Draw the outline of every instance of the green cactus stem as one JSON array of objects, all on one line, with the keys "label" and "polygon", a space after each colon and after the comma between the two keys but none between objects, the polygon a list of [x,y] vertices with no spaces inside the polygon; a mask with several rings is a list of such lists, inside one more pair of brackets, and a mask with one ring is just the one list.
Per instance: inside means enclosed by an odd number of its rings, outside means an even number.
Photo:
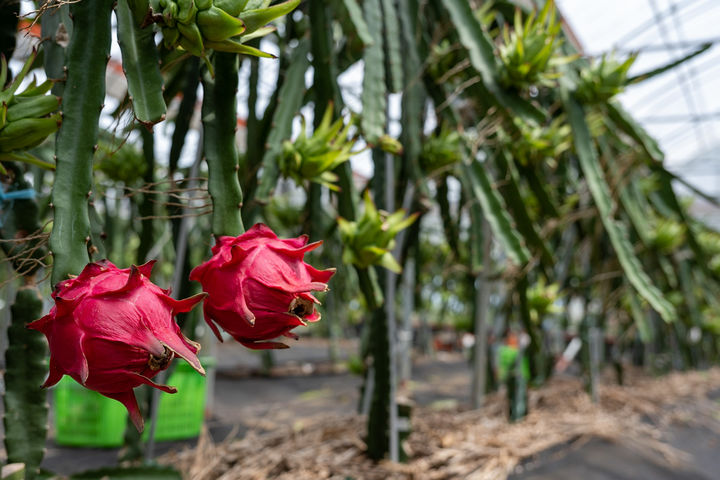
[{"label": "green cactus stem", "polygon": [[3,398],[5,413],[3,419],[5,434],[5,445],[8,463],[24,463],[26,469],[25,480],[31,480],[37,477],[45,449],[45,439],[47,432],[48,405],[45,398],[46,392],[39,388],[47,374],[45,359],[47,348],[44,338],[39,332],[27,329],[25,325],[41,316],[43,303],[37,288],[33,284],[18,289],[15,302],[11,309],[11,321],[8,331],[8,348],[5,355],[6,370],[4,375],[5,391]]},{"label": "green cactus stem", "polygon": [[71,274],[79,274],[88,261],[88,245],[90,237],[90,224],[88,208],[88,200],[92,194],[92,160],[98,136],[98,122],[105,95],[105,71],[110,52],[111,32],[111,16],[114,0],[95,0],[72,3],[70,11],[75,29],[67,51],[67,75],[62,106],[63,123],[58,134],[56,144],[56,172],[52,194],[52,201],[54,208],[54,220],[50,243],[54,258],[52,277],[53,285]]},{"label": "green cactus stem", "polygon": [[332,25],[328,18],[328,3],[323,0],[310,0],[308,6],[311,25],[311,42],[312,64],[314,71],[318,73],[314,83],[313,91],[315,96],[314,117],[315,127],[319,126],[324,114],[324,110],[329,103],[333,102],[334,111],[330,115],[337,117],[340,112],[342,99],[337,82],[337,68],[334,62],[332,38]]},{"label": "green cactus stem", "polygon": [[217,237],[223,235],[237,236],[244,232],[244,228],[241,216],[243,197],[238,178],[238,153],[235,141],[237,118],[235,97],[238,85],[238,58],[236,54],[217,52],[214,58],[215,77],[212,78],[209,71],[205,71],[202,81],[204,92],[202,110],[203,132],[203,146],[209,172],[208,186],[213,205],[212,233]]},{"label": "green cactus stem", "polygon": [[363,115],[361,122],[361,128],[368,143],[375,145],[383,135],[386,122],[386,107],[387,107],[384,57],[383,53],[382,12],[380,0],[367,0],[363,5],[365,18],[374,41],[372,45],[366,47],[363,59],[365,63],[365,70],[363,78],[363,89],[362,93]]},{"label": "green cactus stem", "polygon": [[173,131],[171,147],[169,158],[169,177],[172,178],[173,174],[177,171],[180,155],[185,143],[186,137],[189,130],[197,98],[197,89],[200,77],[199,62],[199,58],[193,57],[188,60],[189,67],[184,80],[184,85],[182,88],[182,99],[174,120],[175,126]]},{"label": "green cactus stem", "polygon": [[[144,193],[138,208],[141,219],[140,243],[138,247],[136,260],[138,264],[142,264],[149,260],[147,256],[154,242],[154,223],[152,218],[154,215],[154,202],[150,193]],[[143,153],[147,167],[142,181],[147,185],[154,183],[155,162],[154,145],[155,145],[153,133],[146,129],[141,129],[141,134],[143,145]]]},{"label": "green cactus stem", "polygon": [[[121,49],[123,70],[128,81],[128,91],[133,107],[135,118],[149,129],[152,125],[165,119],[166,105],[163,96],[163,78],[160,71],[159,57],[154,38],[154,32],[151,26],[142,28],[144,18],[142,6],[137,6],[132,10],[128,0],[119,0],[117,5],[116,12],[118,24],[118,41]],[[145,13],[148,9],[147,0],[133,3],[143,4]]]},{"label": "green cactus stem", "polygon": [[[72,34],[72,22],[69,16],[69,4],[65,3],[51,9],[41,16],[41,32],[43,40],[42,44],[43,56],[43,64],[45,72],[48,78],[54,80],[52,90],[52,94],[58,96],[63,96],[65,74],[64,70],[66,57],[66,46]],[[43,5],[51,3],[51,0],[44,0]]]},{"label": "green cactus stem", "polygon": [[[389,334],[390,328],[388,311],[385,304],[394,305],[395,298],[386,294],[392,293],[388,288],[388,280],[392,281],[391,277],[384,275],[379,275],[379,287],[386,296],[386,301],[372,311],[369,327],[369,345],[368,352],[372,360],[373,387],[367,425],[367,454],[371,459],[379,461],[389,453],[392,459],[391,446],[391,409],[395,409],[395,398],[391,398],[392,386],[391,356],[393,351]],[[377,204],[384,208],[388,207],[386,193],[388,182],[394,180],[388,177],[385,167],[385,155],[377,148],[372,151],[375,168],[373,188]],[[369,191],[365,194],[365,211],[362,218],[367,218],[372,215],[374,207],[370,201]],[[368,270],[373,273],[374,267],[370,266]]]},{"label": "green cactus stem", "polygon": [[367,453],[370,458],[376,460],[382,459],[389,450],[389,411],[390,374],[389,370],[390,362],[390,348],[388,336],[388,323],[385,309],[381,306],[373,311],[370,326],[370,347],[373,367],[374,385],[367,427]]}]

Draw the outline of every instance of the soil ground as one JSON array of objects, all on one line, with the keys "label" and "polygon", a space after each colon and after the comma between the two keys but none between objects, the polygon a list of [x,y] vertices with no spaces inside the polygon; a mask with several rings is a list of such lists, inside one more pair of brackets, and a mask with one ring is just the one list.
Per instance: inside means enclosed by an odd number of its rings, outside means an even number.
[{"label": "soil ground", "polygon": [[[303,419],[320,415],[354,415],[359,401],[360,378],[347,372],[335,373],[327,363],[327,345],[322,340],[302,339],[287,350],[275,352],[276,367],[270,377],[259,376],[261,357],[229,342],[220,346],[211,418],[206,423],[212,440],[219,442],[231,434],[241,437],[250,429],[265,431],[302,424]],[[522,462],[510,477],[514,480],[563,480],[658,479],[716,480],[720,475],[720,457],[717,453],[720,446],[719,424],[705,427],[679,424],[659,426],[664,441],[687,454],[682,464],[671,465],[660,456],[600,438],[583,438],[571,443],[558,445]],[[453,409],[467,405],[470,392],[468,364],[461,355],[441,353],[434,358],[417,359],[413,367],[412,398],[418,406]],[[43,466],[53,471],[64,474],[116,464],[118,449],[92,449],[59,447],[51,439]],[[157,455],[195,445],[193,441],[162,443],[157,446]],[[341,358],[357,351],[355,345],[349,342],[342,345]],[[720,404],[715,402],[716,418],[720,418]]]}]

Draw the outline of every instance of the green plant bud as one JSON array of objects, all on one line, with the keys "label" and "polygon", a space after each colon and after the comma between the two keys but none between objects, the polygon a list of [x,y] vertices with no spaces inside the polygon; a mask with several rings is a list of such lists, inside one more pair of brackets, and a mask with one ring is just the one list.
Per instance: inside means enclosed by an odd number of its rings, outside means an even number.
[{"label": "green plant bud", "polygon": [[439,133],[428,138],[423,144],[422,152],[420,156],[420,165],[424,172],[431,173],[439,170],[447,166],[455,164],[462,158],[461,143],[461,136],[459,132],[455,130],[449,131],[442,129]]},{"label": "green plant bud", "polygon": [[276,31],[276,27],[272,26],[268,26],[255,30],[254,32],[248,33],[241,35],[241,43],[246,43],[255,38],[261,38],[270,34]]},{"label": "green plant bud", "polygon": [[627,78],[628,72],[637,57],[637,53],[629,56],[624,62],[620,63],[611,56],[603,55],[600,61],[592,61],[591,65],[581,70],[579,82],[576,89],[575,95],[582,102],[588,104],[595,104],[605,102],[624,90],[628,82]]},{"label": "green plant bud", "polygon": [[30,97],[34,97],[38,96],[43,95],[50,91],[54,83],[53,81],[49,79],[38,85],[34,77],[32,81],[22,92],[15,94],[15,99],[19,101],[26,98]]},{"label": "green plant bud", "polygon": [[349,131],[354,122],[353,118],[346,125],[341,117],[332,124],[333,103],[329,103],[320,123],[311,137],[307,137],[305,119],[301,117],[302,124],[300,134],[293,142],[287,141],[283,142],[283,152],[280,157],[279,162],[280,171],[286,177],[293,178],[300,186],[306,181],[314,182],[325,186],[332,190],[337,191],[338,187],[333,183],[337,181],[337,176],[332,173],[335,168],[360,151],[352,151],[357,137],[348,138]]},{"label": "green plant bud", "polygon": [[[97,159],[95,163],[97,169],[101,171],[114,181],[119,181],[128,186],[134,185],[141,181],[144,174],[147,168],[147,164],[141,151],[126,141],[124,144],[121,139],[115,138],[111,135],[106,133],[101,135],[98,145]],[[119,148],[118,149],[118,145],[123,145]]]},{"label": "green plant bud", "polygon": [[563,310],[555,304],[559,297],[559,285],[554,283],[547,286],[543,277],[539,281],[527,289],[527,299],[530,310],[531,318],[536,323],[542,320],[545,315],[555,313],[559,313]]},{"label": "green plant bud", "polygon": [[[1,89],[6,83],[8,75],[8,66],[7,61],[4,56],[0,56],[0,105],[4,104],[9,105],[14,97],[15,93],[31,68],[34,61],[37,56],[37,51],[33,50],[20,71],[10,85],[3,89]],[[31,88],[35,85],[35,81],[32,81]]]},{"label": "green plant bud", "polygon": [[22,101],[17,101],[7,108],[6,118],[7,122],[13,122],[21,119],[30,118],[38,118],[50,114],[58,108],[60,102],[58,98],[52,95],[41,95],[43,96],[30,97]]},{"label": "green plant bud", "polygon": [[684,225],[674,220],[668,219],[660,219],[657,223],[654,229],[650,234],[653,245],[662,252],[669,253],[676,250],[684,243],[686,230]]},{"label": "green plant bud", "polygon": [[218,8],[211,6],[210,8],[198,12],[196,21],[203,36],[206,40],[215,41],[221,41],[241,34],[245,31],[245,27],[242,21],[230,15]]},{"label": "green plant bud", "polygon": [[209,8],[213,5],[213,1],[211,0],[195,0],[195,5],[197,9],[201,11]]},{"label": "green plant bud", "polygon": [[49,117],[41,118],[27,118],[8,123],[0,132],[0,152],[8,152],[30,148],[39,144],[43,141],[51,134],[57,131],[61,122],[61,116],[59,113]]},{"label": "green plant bud", "polygon": [[164,21],[166,25],[171,27],[175,26],[178,12],[178,7],[176,3],[172,2],[168,2],[165,6],[163,10],[163,14]]},{"label": "green plant bud", "polygon": [[238,42],[230,39],[228,39],[218,42],[209,41],[205,42],[206,47],[218,51],[228,52],[242,54],[264,58],[277,58],[273,55],[262,51],[258,49]]},{"label": "green plant bud", "polygon": [[254,10],[268,8],[272,0],[248,0],[244,9],[245,10]]},{"label": "green plant bud", "polygon": [[505,87],[525,88],[531,85],[554,86],[560,73],[553,71],[553,67],[573,61],[576,56],[556,56],[555,53],[561,43],[560,35],[561,31],[561,24],[557,19],[557,14],[553,1],[548,1],[539,13],[532,12],[523,23],[521,10],[516,7],[513,30],[511,34],[506,25],[502,33],[503,42],[499,49],[499,56],[501,61],[500,80]]},{"label": "green plant bud", "polygon": [[7,106],[4,102],[3,104],[0,104],[0,129],[4,128],[7,122],[7,117],[6,119],[7,113]]},{"label": "green plant bud", "polygon": [[387,134],[383,134],[378,140],[378,147],[384,151],[391,154],[396,155],[402,155],[403,151],[403,147],[401,143],[396,139]]},{"label": "green plant bud", "polygon": [[514,118],[513,122],[517,128],[512,135],[502,130],[497,134],[509,148],[514,158],[523,165],[531,165],[545,162],[552,168],[557,168],[557,160],[562,154],[571,149],[572,145],[571,127],[567,124],[565,115],[556,117],[549,125],[539,125],[524,121],[518,117]]},{"label": "green plant bud", "polygon": [[236,17],[244,10],[248,2],[247,0],[215,0],[213,3],[215,7],[220,8],[231,16]]},{"label": "green plant bud", "polygon": [[720,254],[714,254],[710,259],[709,266],[710,270],[714,272],[716,274],[720,274]]},{"label": "green plant bud", "polygon": [[178,22],[186,24],[192,23],[198,10],[193,0],[178,0],[177,2],[179,7],[176,19]]},{"label": "green plant bud", "polygon": [[697,239],[700,245],[707,253],[711,255],[715,255],[720,254],[720,236],[717,232],[709,231],[703,231],[697,235]]},{"label": "green plant bud", "polygon": [[175,47],[179,40],[179,35],[180,37],[179,31],[175,28],[163,28],[161,29],[163,36],[163,43],[167,49],[171,49]]},{"label": "green plant bud", "polygon": [[272,21],[293,11],[299,4],[301,0],[288,0],[288,1],[265,8],[244,11],[239,14],[238,18],[243,21],[246,27],[246,33],[251,33],[260,28],[263,27]]},{"label": "green plant bud", "polygon": [[417,214],[406,217],[405,211],[401,209],[391,214],[377,210],[367,190],[364,196],[365,208],[363,214],[357,221],[351,222],[338,217],[338,226],[344,247],[343,252],[343,262],[365,268],[371,265],[378,265],[397,273],[401,273],[401,267],[392,255],[391,251],[394,247],[396,235],[415,221]]},{"label": "green plant bud", "polygon": [[201,32],[196,24],[191,24],[187,25],[178,23],[177,28],[180,34],[179,42],[181,47],[190,53],[194,55],[202,57],[205,51],[204,44]]}]

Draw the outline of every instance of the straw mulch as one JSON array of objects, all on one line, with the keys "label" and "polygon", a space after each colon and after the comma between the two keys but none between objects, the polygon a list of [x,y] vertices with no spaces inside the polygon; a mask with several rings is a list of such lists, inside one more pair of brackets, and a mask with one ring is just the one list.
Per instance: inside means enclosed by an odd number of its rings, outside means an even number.
[{"label": "straw mulch", "polygon": [[[291,427],[279,425],[268,433],[261,433],[251,430],[243,439],[229,439],[215,445],[207,435],[202,436],[196,448],[164,456],[160,462],[174,465],[191,480],[283,479],[287,480],[352,479],[504,479],[523,461],[553,447],[572,447],[594,437],[620,442],[639,453],[661,457],[670,464],[678,465],[686,461],[684,454],[662,441],[661,427],[673,422],[696,422],[710,428],[718,425],[708,393],[720,388],[720,367],[709,371],[671,374],[660,378],[633,377],[627,386],[601,385],[599,404],[593,404],[577,379],[555,378],[546,386],[530,393],[530,413],[524,421],[512,424],[505,420],[505,399],[499,395],[490,397],[482,410],[437,410],[415,407],[412,420],[412,433],[405,445],[410,460],[406,464],[374,463],[365,458],[363,441],[364,419],[357,416],[342,416],[303,419]],[[272,419],[263,418],[256,425],[265,430],[272,425]]]}]

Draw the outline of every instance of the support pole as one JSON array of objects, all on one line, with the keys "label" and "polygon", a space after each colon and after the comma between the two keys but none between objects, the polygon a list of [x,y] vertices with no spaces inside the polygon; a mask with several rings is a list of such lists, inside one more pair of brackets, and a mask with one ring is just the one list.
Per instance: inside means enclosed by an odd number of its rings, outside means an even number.
[{"label": "support pole", "polygon": [[[389,410],[389,450],[391,462],[399,462],[398,422],[397,397],[397,365],[395,300],[396,288],[396,273],[386,269],[386,282],[385,305],[386,312],[390,367]],[[385,194],[385,204],[388,212],[395,211],[394,204],[395,179],[394,170],[394,156],[386,154],[385,167],[386,171]]]},{"label": "support pole", "polygon": [[492,238],[488,222],[483,218],[482,225],[482,271],[476,276],[475,285],[475,296],[474,329],[475,340],[473,354],[472,397],[472,405],[476,410],[483,405],[486,384],[487,362],[487,331],[489,316],[489,297],[490,285],[489,280],[491,265],[490,251]]},{"label": "support pole", "polygon": [[402,295],[403,297],[403,326],[398,332],[399,368],[399,381],[402,384],[410,380],[412,368],[412,359],[413,333],[412,318],[414,307],[415,260],[409,257],[405,264],[403,271]]}]

